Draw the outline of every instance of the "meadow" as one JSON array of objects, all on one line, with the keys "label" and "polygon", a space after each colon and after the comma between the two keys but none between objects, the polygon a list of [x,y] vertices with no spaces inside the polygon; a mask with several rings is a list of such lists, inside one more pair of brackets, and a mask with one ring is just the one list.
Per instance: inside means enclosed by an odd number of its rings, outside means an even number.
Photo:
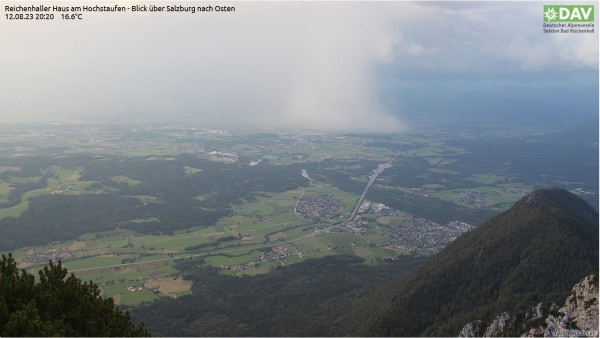
[{"label": "meadow", "polygon": [[[344,134],[334,135],[306,132],[257,133],[246,131],[163,129],[130,130],[92,127],[87,129],[69,129],[63,133],[56,131],[56,140],[65,147],[37,158],[2,158],[0,162],[0,219],[8,225],[33,211],[35,202],[52,196],[61,202],[36,215],[41,217],[90,196],[112,195],[112,202],[91,200],[86,206],[88,212],[104,202],[100,218],[125,204],[129,208],[113,220],[97,226],[99,231],[68,232],[59,240],[39,240],[10,251],[21,263],[21,267],[33,270],[46,263],[42,258],[27,262],[22,260],[33,257],[32,250],[49,257],[51,252],[68,252],[63,264],[80,277],[100,284],[105,292],[121,304],[129,306],[161,297],[174,297],[190,292],[190,284],[174,266],[175,261],[199,257],[209,266],[230,266],[221,273],[239,276],[264,274],[279,266],[332,255],[348,254],[363,257],[365,264],[377,264],[382,259],[399,255],[402,251],[381,247],[390,239],[378,229],[392,224],[400,227],[407,219],[395,216],[369,215],[363,233],[355,233],[341,227],[345,215],[322,221],[305,219],[294,211],[299,199],[325,194],[343,202],[343,214],[350,214],[376,166],[399,156],[378,178],[366,198],[425,219],[436,221],[471,219],[476,221],[503,210],[530,191],[551,182],[594,192],[594,184],[569,176],[569,172],[557,174],[521,176],[522,170],[504,156],[495,168],[483,159],[473,163],[474,152],[487,150],[477,141],[480,135],[471,131],[416,129],[400,135]],[[77,141],[84,131],[104,140],[119,139],[119,144],[101,140],[94,144]],[[41,139],[16,150],[47,149],[48,140]],[[143,291],[128,291],[127,287],[140,284],[147,288]],[[15,238],[24,243],[29,239],[26,232]],[[312,181],[302,178],[301,170],[306,170]],[[212,152],[236,154],[226,158]],[[464,196],[475,196],[478,206]],[[494,134],[484,135],[487,143]],[[75,196],[78,200],[60,199]]]}]

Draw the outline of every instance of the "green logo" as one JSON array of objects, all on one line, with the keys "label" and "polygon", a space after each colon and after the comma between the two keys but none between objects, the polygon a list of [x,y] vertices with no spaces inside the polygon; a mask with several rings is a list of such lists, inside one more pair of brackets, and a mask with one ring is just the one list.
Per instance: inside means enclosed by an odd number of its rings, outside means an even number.
[{"label": "green logo", "polygon": [[594,22],[594,5],[544,5],[544,9],[543,13],[544,17],[544,22]]}]

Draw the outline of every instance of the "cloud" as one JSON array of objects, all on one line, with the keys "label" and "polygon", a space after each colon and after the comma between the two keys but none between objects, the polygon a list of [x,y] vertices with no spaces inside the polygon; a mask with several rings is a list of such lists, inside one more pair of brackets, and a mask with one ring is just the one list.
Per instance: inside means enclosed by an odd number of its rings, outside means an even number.
[{"label": "cloud", "polygon": [[65,22],[15,24],[0,20],[0,43],[3,49],[0,55],[0,113],[3,120],[60,120],[71,119],[155,122],[190,122],[215,121],[263,126],[315,128],[333,130],[399,131],[404,127],[397,110],[392,112],[380,101],[381,93],[392,82],[429,83],[444,87],[458,80],[476,87],[482,81],[557,81],[566,81],[571,72],[598,72],[598,34],[551,35],[542,33],[542,4],[511,2],[235,2],[236,13],[86,14],[81,23]]},{"label": "cloud", "polygon": [[534,2],[423,2],[417,4],[421,9],[410,8],[410,12],[414,14],[411,18],[398,18],[396,29],[403,32],[404,39],[396,48],[396,61],[389,64],[384,71],[404,80],[431,81],[455,79],[460,80],[469,79],[478,80],[511,78],[515,81],[526,81],[528,77],[539,77],[545,74],[552,79],[559,73],[565,76],[574,71],[598,71],[598,33],[590,34],[544,34],[542,16],[543,4]]},{"label": "cloud", "polygon": [[[219,120],[269,126],[333,129],[398,131],[403,124],[384,110],[378,102],[372,66],[390,59],[394,43],[377,16],[383,14],[378,5],[281,2],[277,3],[245,3],[239,2],[235,14],[164,14],[87,15],[76,29],[61,22],[49,26],[31,25],[20,32],[14,31],[0,39],[14,56],[15,69],[2,69],[14,79],[19,74],[22,80],[4,81],[0,84],[6,114],[15,113],[19,116],[41,112],[51,118],[70,118],[131,120],[143,116],[145,121]],[[30,47],[23,48],[22,33],[32,38]],[[37,102],[25,100],[32,95],[41,99]],[[7,65],[6,55],[0,57],[1,64]]]},{"label": "cloud", "polygon": [[400,121],[386,112],[382,105],[378,102],[373,68],[375,64],[389,62],[392,58],[395,40],[382,24],[381,18],[385,13],[372,5],[338,4],[325,6],[321,4],[318,8],[318,15],[312,15],[311,26],[304,27],[303,48],[296,51],[292,66],[290,68],[292,76],[289,96],[282,119],[283,125],[309,127],[318,127],[326,129],[350,129],[390,131],[399,131],[402,127]]}]

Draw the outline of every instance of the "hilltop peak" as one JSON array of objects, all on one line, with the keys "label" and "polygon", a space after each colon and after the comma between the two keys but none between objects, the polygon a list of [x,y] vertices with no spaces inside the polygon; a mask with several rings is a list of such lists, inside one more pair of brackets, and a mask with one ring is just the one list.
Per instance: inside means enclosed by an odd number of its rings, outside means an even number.
[{"label": "hilltop peak", "polygon": [[530,207],[551,206],[563,209],[585,220],[593,221],[597,216],[597,214],[591,206],[582,199],[564,189],[559,188],[537,189],[521,199],[517,204],[524,204]]},{"label": "hilltop peak", "polygon": [[532,192],[526,196],[527,203],[535,205],[543,204],[550,205],[563,205],[566,203],[571,203],[579,198],[565,190],[565,189],[553,187],[554,188],[543,189],[539,189]]},{"label": "hilltop peak", "polygon": [[[512,207],[455,240],[417,271],[405,279],[399,280],[377,295],[373,304],[366,302],[364,308],[377,309],[362,332],[366,334],[400,336],[448,336],[460,331],[464,324],[463,318],[478,318],[483,322],[494,321],[493,315],[504,312],[517,313],[520,308],[526,308],[541,302],[558,302],[567,296],[572,286],[584,277],[597,271],[598,259],[598,212],[579,197],[563,189],[552,188],[534,191],[520,200]],[[509,321],[508,314],[498,318],[498,323]],[[477,331],[473,325],[470,331]]]}]

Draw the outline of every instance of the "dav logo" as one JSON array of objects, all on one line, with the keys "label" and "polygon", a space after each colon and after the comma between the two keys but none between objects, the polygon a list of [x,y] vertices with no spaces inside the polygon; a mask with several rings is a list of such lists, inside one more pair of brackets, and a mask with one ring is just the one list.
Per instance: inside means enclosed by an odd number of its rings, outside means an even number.
[{"label": "dav logo", "polygon": [[544,5],[544,22],[594,22],[594,5]]}]

